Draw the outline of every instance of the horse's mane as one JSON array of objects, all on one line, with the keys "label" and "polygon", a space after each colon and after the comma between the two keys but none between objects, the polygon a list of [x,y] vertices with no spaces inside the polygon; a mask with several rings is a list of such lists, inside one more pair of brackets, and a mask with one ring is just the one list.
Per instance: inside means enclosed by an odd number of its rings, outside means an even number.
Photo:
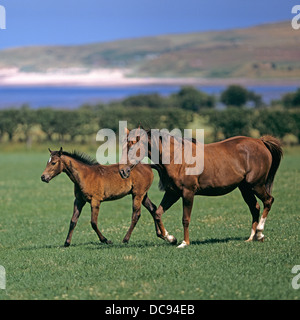
[{"label": "horse's mane", "polygon": [[64,151],[63,150],[62,154],[70,157],[83,163],[91,166],[95,165],[99,165],[98,164],[97,160],[82,152],[74,151],[71,152],[71,153]]},{"label": "horse's mane", "polygon": [[[195,144],[197,143],[197,140],[194,138],[193,137],[191,138],[177,137],[179,136],[171,135],[170,133],[166,132],[160,132],[160,137],[167,136],[172,137],[176,140],[182,143],[182,145],[184,145],[184,141],[186,140],[191,142]],[[147,129],[149,130],[145,130],[148,136],[152,135],[151,134],[151,129]]]}]

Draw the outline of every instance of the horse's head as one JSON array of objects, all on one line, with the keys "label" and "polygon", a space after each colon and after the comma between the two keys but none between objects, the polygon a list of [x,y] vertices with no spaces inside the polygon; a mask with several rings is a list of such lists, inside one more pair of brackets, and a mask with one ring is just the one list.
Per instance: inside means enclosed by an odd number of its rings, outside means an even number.
[{"label": "horse's head", "polygon": [[49,149],[48,149],[50,153],[50,159],[49,159],[46,167],[41,177],[41,179],[42,181],[47,183],[56,176],[60,174],[63,170],[63,165],[61,157],[63,151],[61,146],[60,151],[52,151]]},{"label": "horse's head", "polygon": [[121,160],[119,164],[119,172],[122,178],[125,179],[129,177],[131,172],[136,165],[147,155],[148,148],[147,147],[148,143],[148,139],[146,131],[139,127],[140,128],[129,131],[126,127],[125,131],[126,137],[126,141],[123,142],[122,156]]}]

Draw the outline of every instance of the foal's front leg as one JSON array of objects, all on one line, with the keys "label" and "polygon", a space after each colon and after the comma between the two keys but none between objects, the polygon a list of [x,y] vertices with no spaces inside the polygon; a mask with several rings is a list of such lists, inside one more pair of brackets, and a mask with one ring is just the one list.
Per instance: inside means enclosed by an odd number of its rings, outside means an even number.
[{"label": "foal's front leg", "polygon": [[74,205],[73,215],[70,222],[69,231],[65,242],[64,245],[66,247],[70,246],[72,235],[75,228],[80,215],[83,208],[86,202],[83,200],[82,200],[75,198]]},{"label": "foal's front leg", "polygon": [[96,203],[92,201],[91,204],[91,225],[94,230],[98,236],[101,242],[108,244],[111,244],[112,242],[106,239],[102,234],[98,228],[97,223],[99,211],[100,206],[100,202],[96,202]]}]

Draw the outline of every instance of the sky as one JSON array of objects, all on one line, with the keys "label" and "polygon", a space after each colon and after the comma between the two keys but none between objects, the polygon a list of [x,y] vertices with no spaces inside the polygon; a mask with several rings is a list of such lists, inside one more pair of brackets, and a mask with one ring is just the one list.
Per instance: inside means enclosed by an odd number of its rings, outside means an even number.
[{"label": "sky", "polygon": [[6,30],[0,29],[0,49],[14,47],[37,45],[72,45],[139,37],[173,33],[181,33],[214,30],[221,30],[292,19],[293,15],[291,12],[293,5],[300,4],[300,0],[50,0],[0,0],[0,5],[4,6],[6,13]]}]

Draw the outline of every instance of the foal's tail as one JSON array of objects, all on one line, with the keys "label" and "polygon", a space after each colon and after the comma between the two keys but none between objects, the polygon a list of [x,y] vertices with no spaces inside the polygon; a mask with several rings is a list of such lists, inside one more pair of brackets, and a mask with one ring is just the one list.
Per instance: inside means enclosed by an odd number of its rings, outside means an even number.
[{"label": "foal's tail", "polygon": [[283,156],[283,152],[280,141],[277,139],[269,135],[265,135],[267,136],[263,136],[260,138],[265,145],[271,153],[272,157],[272,162],[270,170],[267,177],[266,184],[266,189],[269,194],[271,193],[274,179],[275,175],[280,164],[281,159]]}]

